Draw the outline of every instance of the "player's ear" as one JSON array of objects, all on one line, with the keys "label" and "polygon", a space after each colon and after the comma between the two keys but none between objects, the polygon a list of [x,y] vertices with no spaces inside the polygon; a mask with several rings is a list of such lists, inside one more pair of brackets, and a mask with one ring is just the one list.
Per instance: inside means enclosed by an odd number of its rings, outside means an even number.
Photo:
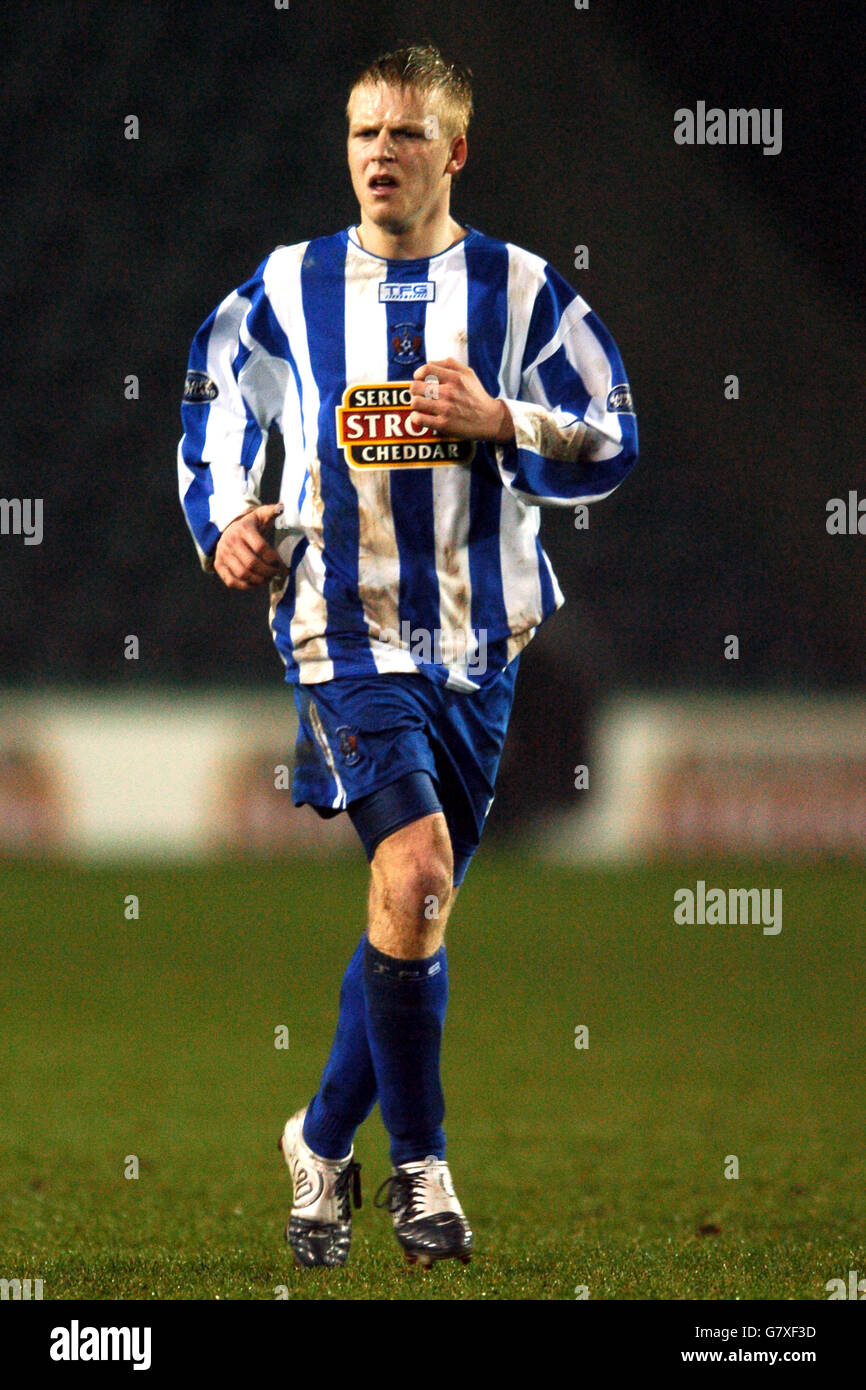
[{"label": "player's ear", "polygon": [[465,134],[460,134],[452,139],[449,155],[449,159],[444,172],[455,176],[465,165],[468,155],[468,146]]}]

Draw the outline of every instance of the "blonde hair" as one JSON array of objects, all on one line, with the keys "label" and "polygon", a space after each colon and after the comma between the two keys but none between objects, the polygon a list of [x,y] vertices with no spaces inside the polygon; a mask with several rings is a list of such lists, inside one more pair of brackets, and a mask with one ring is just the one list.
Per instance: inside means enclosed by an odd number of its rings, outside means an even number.
[{"label": "blonde hair", "polygon": [[451,135],[465,135],[473,112],[473,97],[470,70],[457,63],[448,61],[432,42],[402,47],[382,55],[369,64],[357,77],[350,88],[346,111],[348,118],[353,94],[360,86],[376,86],[380,84],[401,89],[410,88],[422,94],[436,93],[440,96],[445,120],[449,126]]}]

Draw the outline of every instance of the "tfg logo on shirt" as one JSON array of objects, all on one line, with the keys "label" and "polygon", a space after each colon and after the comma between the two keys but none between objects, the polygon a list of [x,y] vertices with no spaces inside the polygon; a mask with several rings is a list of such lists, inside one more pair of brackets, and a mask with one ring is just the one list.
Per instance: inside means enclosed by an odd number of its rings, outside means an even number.
[{"label": "tfg logo on shirt", "polygon": [[418,282],[390,282],[384,281],[379,284],[378,294],[379,302],[384,303],[392,302],[407,303],[432,302],[435,298],[435,282],[429,280]]},{"label": "tfg logo on shirt", "polygon": [[349,466],[355,469],[425,467],[468,462],[474,457],[475,441],[459,440],[434,434],[428,427],[416,427],[408,420],[413,408],[410,382],[398,381],[373,385],[359,384],[345,388],[342,405],[337,407],[337,441]]}]

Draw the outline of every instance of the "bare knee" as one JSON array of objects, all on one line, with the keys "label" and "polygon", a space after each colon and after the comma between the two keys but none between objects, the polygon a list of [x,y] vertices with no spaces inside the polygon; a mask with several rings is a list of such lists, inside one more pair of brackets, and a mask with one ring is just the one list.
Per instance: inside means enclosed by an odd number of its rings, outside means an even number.
[{"label": "bare knee", "polygon": [[379,845],[373,858],[368,931],[372,944],[387,954],[406,959],[418,959],[434,954],[441,944],[446,920],[453,898],[453,857],[446,823],[441,813],[435,813],[398,830]]}]

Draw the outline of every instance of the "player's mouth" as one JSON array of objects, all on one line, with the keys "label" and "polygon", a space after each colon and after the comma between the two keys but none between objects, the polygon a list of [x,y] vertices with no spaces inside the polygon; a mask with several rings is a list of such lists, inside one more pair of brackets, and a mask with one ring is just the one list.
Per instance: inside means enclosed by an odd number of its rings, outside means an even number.
[{"label": "player's mouth", "polygon": [[386,197],[394,192],[399,186],[396,180],[393,176],[386,174],[374,174],[368,181],[367,187],[374,197]]}]

